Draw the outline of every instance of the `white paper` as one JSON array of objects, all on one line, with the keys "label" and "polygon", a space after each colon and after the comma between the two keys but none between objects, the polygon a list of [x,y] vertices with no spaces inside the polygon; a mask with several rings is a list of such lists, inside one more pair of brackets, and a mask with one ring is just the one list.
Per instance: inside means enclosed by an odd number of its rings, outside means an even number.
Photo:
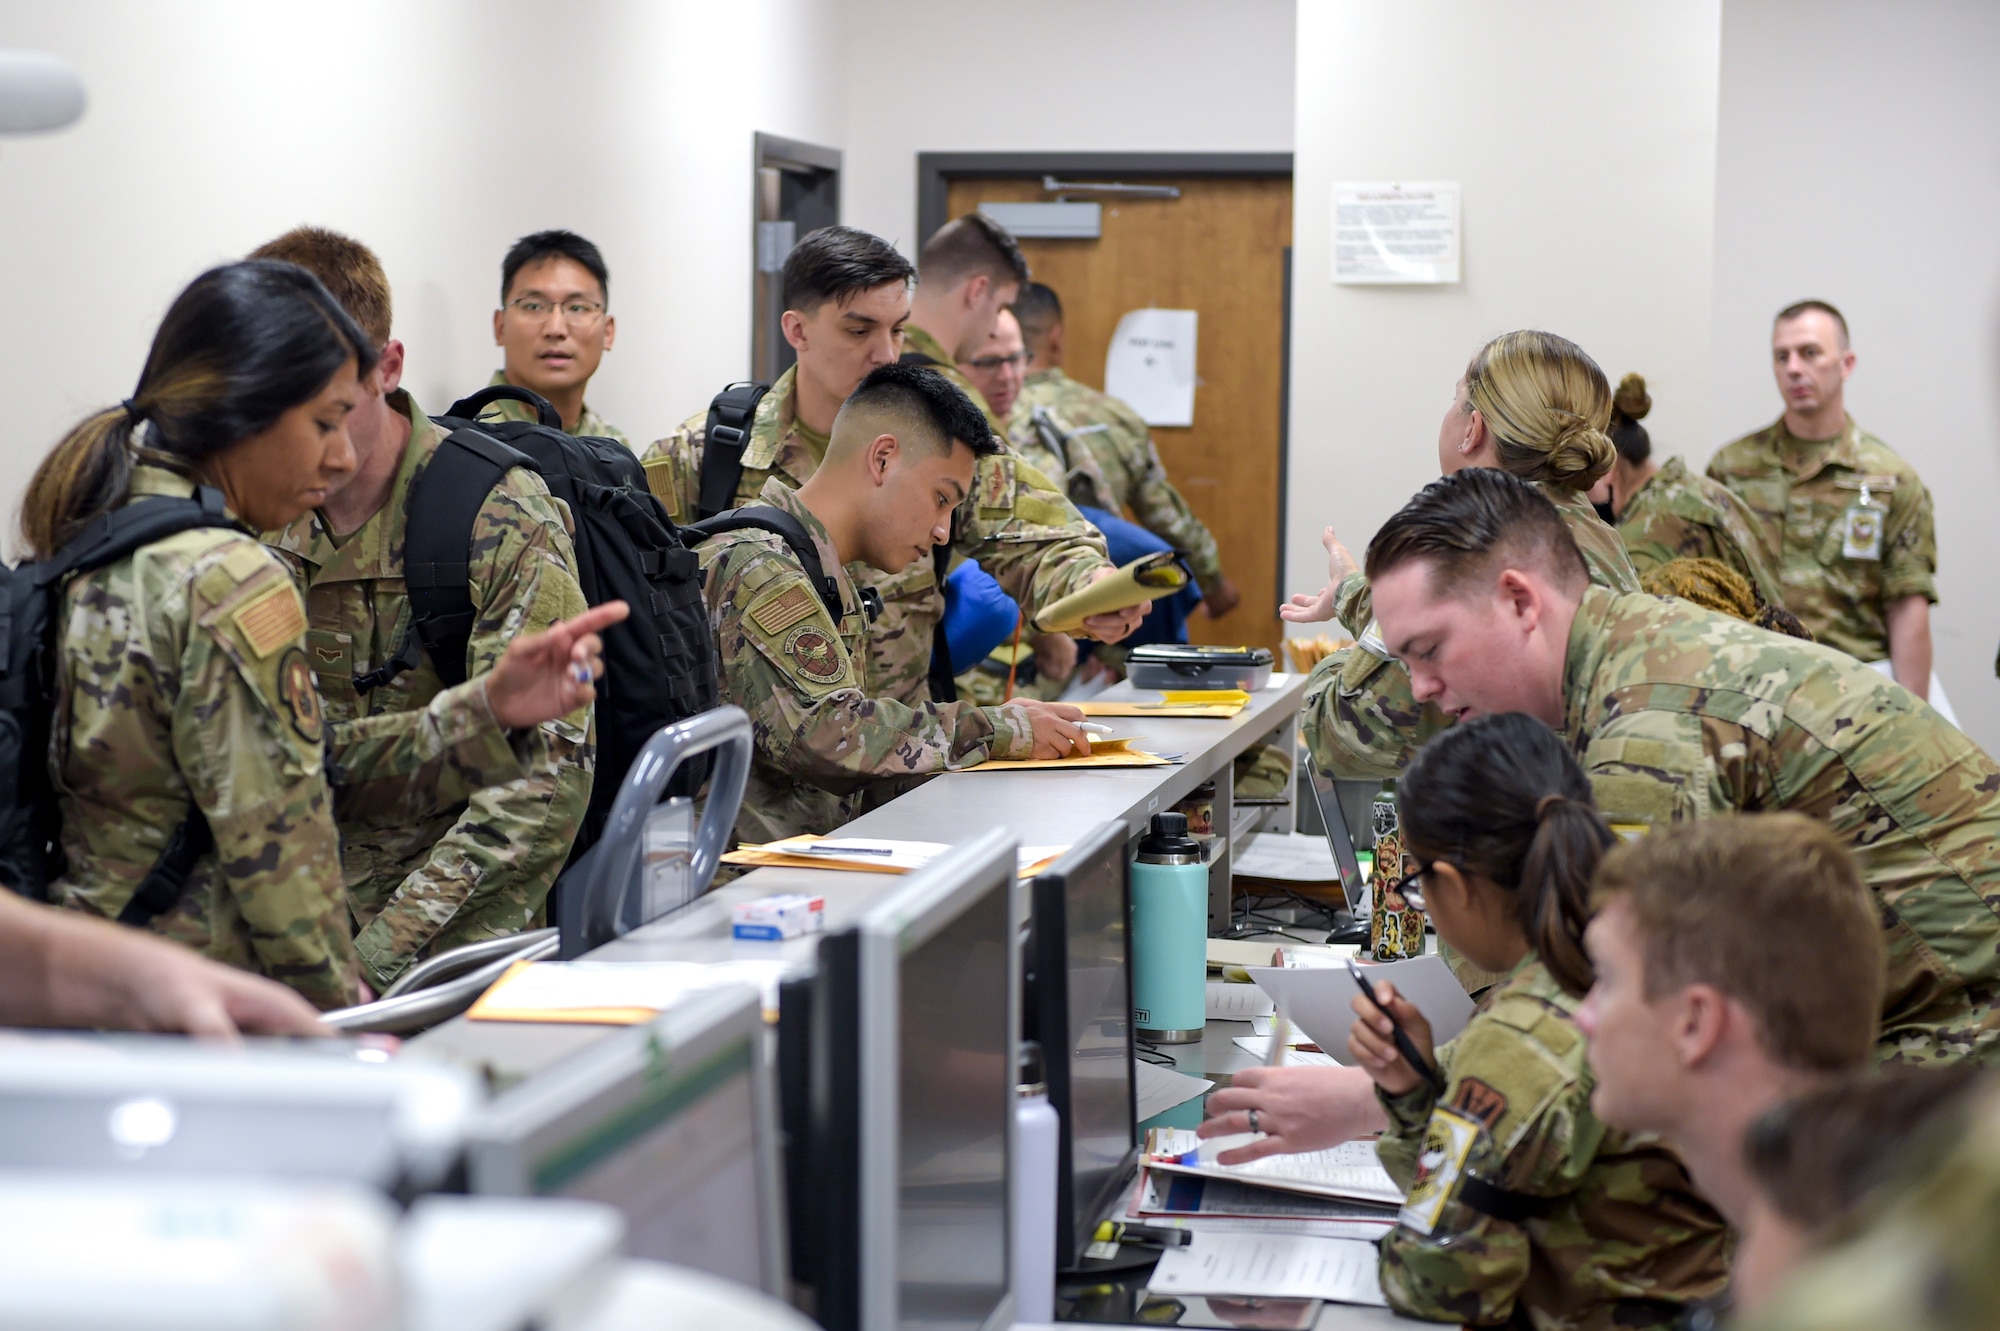
[{"label": "white paper", "polygon": [[1460,182],[1426,182],[1337,182],[1333,187],[1334,282],[1341,284],[1451,284],[1460,281]]},{"label": "white paper", "polygon": [[1124,400],[1151,426],[1190,426],[1193,422],[1198,311],[1148,308],[1130,311],[1120,318],[1108,351],[1105,373],[1105,393]]},{"label": "white paper", "polygon": [[1164,1294],[1256,1296],[1275,1298],[1316,1298],[1354,1304],[1386,1307],[1377,1278],[1378,1252],[1373,1244],[1359,1240],[1263,1233],[1233,1234],[1197,1231],[1189,1246],[1165,1250],[1148,1284],[1149,1291]]},{"label": "white paper", "polygon": [[[1323,1052],[1313,1052],[1288,1047],[1281,1061],[1281,1066],[1339,1066],[1338,1061]],[[1233,1044],[1262,1061],[1268,1058],[1271,1036],[1253,1036],[1233,1038]]]},{"label": "white paper", "polygon": [[1143,1060],[1135,1059],[1136,1077],[1136,1119],[1142,1122],[1198,1097],[1214,1086],[1213,1080],[1195,1077]]},{"label": "white paper", "polygon": [[1246,1021],[1271,1014],[1275,1008],[1268,996],[1256,985],[1218,981],[1208,981],[1206,1015],[1209,1020]]},{"label": "white paper", "polygon": [[[1340,1063],[1348,1063],[1348,1033],[1355,1017],[1351,1002],[1360,997],[1359,989],[1343,965],[1339,970],[1318,967],[1299,969],[1248,968],[1252,979],[1282,1006],[1289,1020]],[[1474,1005],[1440,956],[1427,955],[1403,961],[1363,966],[1372,983],[1391,981],[1399,994],[1413,1002],[1431,1024],[1434,1049],[1456,1036],[1473,1014]]]},{"label": "white paper", "polygon": [[1233,875],[1289,882],[1332,884],[1340,882],[1339,872],[1326,837],[1318,834],[1263,832],[1245,837],[1232,852],[1230,868]]},{"label": "white paper", "polygon": [[663,1010],[691,992],[731,984],[745,984],[760,989],[766,1007],[775,1007],[777,988],[786,964],[776,959],[747,959],[713,963],[672,961],[634,962],[545,961],[532,963],[490,993],[489,1006],[501,1010],[555,1011],[595,1008],[640,1008]]},{"label": "white paper", "polygon": [[[922,868],[951,848],[949,844],[919,841],[855,838],[824,838],[805,846],[788,846],[772,843],[760,848],[844,865],[910,871]],[[1017,872],[1025,872],[1030,866],[1063,853],[1070,848],[1066,845],[1039,845],[1017,847]]]},{"label": "white paper", "polygon": [[[1397,1205],[1405,1198],[1381,1164],[1375,1141],[1358,1139],[1318,1151],[1272,1155],[1243,1164],[1225,1166],[1217,1163],[1217,1156],[1258,1141],[1258,1134],[1245,1133],[1202,1140],[1195,1149],[1195,1166],[1206,1172],[1238,1180],[1301,1191]],[[1156,1163],[1151,1167],[1171,1170],[1175,1167]]]},{"label": "white paper", "polygon": [[1291,969],[1339,969],[1344,971],[1347,960],[1360,958],[1361,944],[1306,945],[1286,947],[1282,954],[1284,968]]}]

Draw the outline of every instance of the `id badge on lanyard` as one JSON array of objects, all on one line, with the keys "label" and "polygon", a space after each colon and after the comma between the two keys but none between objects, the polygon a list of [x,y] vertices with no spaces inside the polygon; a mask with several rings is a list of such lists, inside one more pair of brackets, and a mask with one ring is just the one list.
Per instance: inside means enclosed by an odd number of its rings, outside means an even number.
[{"label": "id badge on lanyard", "polygon": [[1887,510],[1873,500],[1868,485],[1864,482],[1861,487],[1859,501],[1846,509],[1842,519],[1842,556],[1849,559],[1880,561]]}]

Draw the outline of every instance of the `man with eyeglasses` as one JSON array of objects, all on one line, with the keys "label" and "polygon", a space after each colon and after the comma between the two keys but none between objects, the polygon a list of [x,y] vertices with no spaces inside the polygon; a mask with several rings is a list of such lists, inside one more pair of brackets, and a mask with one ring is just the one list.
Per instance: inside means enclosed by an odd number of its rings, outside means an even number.
[{"label": "man with eyeglasses", "polygon": [[[583,398],[588,384],[615,341],[616,320],[608,311],[608,269],[595,244],[568,230],[534,232],[516,241],[503,260],[502,306],[493,313],[494,340],[504,351],[504,367],[490,382],[527,388],[547,399],[561,415],[563,430],[573,435],[604,437],[632,446],[625,434],[593,411]],[[503,401],[488,408],[486,415],[506,420],[533,421],[534,413],[526,403]]]}]

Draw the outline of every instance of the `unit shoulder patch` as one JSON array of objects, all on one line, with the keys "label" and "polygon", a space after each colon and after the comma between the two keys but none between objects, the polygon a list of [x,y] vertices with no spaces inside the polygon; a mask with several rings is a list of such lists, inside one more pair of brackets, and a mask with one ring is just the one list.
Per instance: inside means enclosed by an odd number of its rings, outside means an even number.
[{"label": "unit shoulder patch", "polygon": [[1451,1108],[1482,1124],[1490,1131],[1505,1113],[1508,1102],[1506,1096],[1484,1081],[1475,1077],[1467,1077],[1460,1082],[1451,1104]]},{"label": "unit shoulder patch", "polygon": [[837,684],[847,677],[848,663],[839,643],[819,625],[805,624],[793,629],[784,640],[781,653],[795,673],[804,681],[821,686]]},{"label": "unit shoulder patch", "polygon": [[232,621],[256,656],[261,659],[300,636],[307,628],[303,609],[293,584],[288,579],[277,579],[264,591],[252,597],[234,611]]},{"label": "unit shoulder patch", "polygon": [[279,663],[278,674],[280,701],[294,731],[309,744],[319,745],[323,736],[323,722],[318,695],[312,671],[303,650],[295,646],[287,651]]}]

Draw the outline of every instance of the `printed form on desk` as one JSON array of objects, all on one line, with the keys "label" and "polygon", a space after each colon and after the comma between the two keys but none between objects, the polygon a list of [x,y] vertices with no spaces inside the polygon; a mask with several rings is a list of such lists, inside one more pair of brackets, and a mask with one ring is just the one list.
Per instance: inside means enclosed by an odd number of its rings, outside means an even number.
[{"label": "printed form on desk", "polygon": [[1282,1298],[1313,1298],[1372,1306],[1386,1306],[1377,1277],[1379,1256],[1374,1244],[1361,1240],[1266,1233],[1196,1232],[1189,1246],[1165,1250],[1147,1286],[1152,1293]]},{"label": "printed form on desk", "polygon": [[1382,1166],[1373,1140],[1352,1141],[1320,1151],[1268,1156],[1245,1164],[1221,1165],[1215,1157],[1257,1140],[1258,1134],[1246,1133],[1202,1140],[1186,1130],[1157,1130],[1147,1136],[1148,1170],[1225,1179],[1309,1194],[1396,1205],[1405,1197]]}]

